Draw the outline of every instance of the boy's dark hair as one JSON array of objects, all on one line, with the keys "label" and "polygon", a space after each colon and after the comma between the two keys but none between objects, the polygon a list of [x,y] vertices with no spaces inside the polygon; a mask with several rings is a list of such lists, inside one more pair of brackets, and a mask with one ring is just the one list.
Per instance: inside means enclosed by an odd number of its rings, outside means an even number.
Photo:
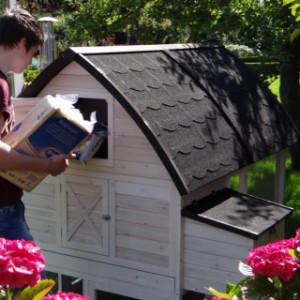
[{"label": "boy's dark hair", "polygon": [[22,38],[26,38],[26,42],[25,47],[27,51],[33,46],[42,46],[44,42],[44,36],[43,31],[38,22],[29,12],[23,9],[16,8],[6,9],[3,15],[0,16],[0,45],[11,48],[17,45]]}]

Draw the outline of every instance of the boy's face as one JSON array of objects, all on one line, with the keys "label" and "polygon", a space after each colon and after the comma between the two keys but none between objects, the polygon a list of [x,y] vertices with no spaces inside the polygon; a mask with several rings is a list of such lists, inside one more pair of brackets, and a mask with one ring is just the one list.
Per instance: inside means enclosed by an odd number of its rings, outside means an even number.
[{"label": "boy's face", "polygon": [[18,74],[23,72],[26,67],[32,63],[33,56],[34,57],[35,57],[39,49],[39,45],[33,46],[27,51],[25,46],[26,42],[26,38],[22,38],[19,43],[18,43],[14,49],[15,54],[12,69],[11,71]]}]

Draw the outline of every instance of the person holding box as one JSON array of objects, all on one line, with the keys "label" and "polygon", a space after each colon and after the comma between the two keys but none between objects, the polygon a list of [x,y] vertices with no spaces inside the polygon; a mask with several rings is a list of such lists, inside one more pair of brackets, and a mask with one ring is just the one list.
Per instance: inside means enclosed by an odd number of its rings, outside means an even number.
[{"label": "person holding box", "polygon": [[[73,153],[55,155],[49,158],[35,157],[20,153],[2,141],[4,136],[12,130],[14,121],[14,111],[11,99],[9,83],[6,76],[8,72],[22,73],[26,67],[32,63],[32,59],[38,52],[44,41],[44,34],[39,24],[27,10],[16,8],[6,10],[0,18],[0,138],[0,169],[5,170],[29,170],[46,173],[55,176],[65,171],[69,163],[69,159],[74,157]],[[0,176],[0,237],[13,240],[20,239],[33,240],[24,216],[25,207],[22,201],[23,190]]]}]

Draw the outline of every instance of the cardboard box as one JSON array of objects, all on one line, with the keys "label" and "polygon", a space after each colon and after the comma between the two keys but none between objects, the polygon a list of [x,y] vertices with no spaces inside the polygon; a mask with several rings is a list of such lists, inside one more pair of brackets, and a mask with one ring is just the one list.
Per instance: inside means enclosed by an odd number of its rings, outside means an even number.
[{"label": "cardboard box", "polygon": [[[91,122],[84,120],[80,112],[74,108],[72,104],[61,97],[47,96],[39,101],[35,107],[25,116],[23,120],[14,127],[15,128],[2,140],[18,151],[28,155],[32,155],[42,157],[49,157],[55,154],[62,153],[68,153],[78,148],[81,144],[85,142],[90,135],[92,129]],[[48,174],[30,171],[6,170],[0,170],[0,176],[6,179],[26,191],[30,191],[40,183]]]}]

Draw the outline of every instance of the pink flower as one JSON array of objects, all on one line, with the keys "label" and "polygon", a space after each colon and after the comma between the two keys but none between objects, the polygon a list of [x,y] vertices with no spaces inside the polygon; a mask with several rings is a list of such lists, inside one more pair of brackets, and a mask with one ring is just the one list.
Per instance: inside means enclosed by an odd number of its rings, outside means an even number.
[{"label": "pink flower", "polygon": [[27,285],[33,287],[40,279],[40,272],[45,268],[44,258],[41,253],[40,250],[33,241],[17,240],[7,240],[3,238],[0,238],[0,286],[8,286],[11,288],[21,288]]},{"label": "pink flower", "polygon": [[277,276],[286,282],[292,279],[296,272],[296,271],[300,266],[297,261],[297,258],[294,258],[288,251],[288,249],[295,249],[296,244],[294,239],[289,239],[287,240],[283,240],[271,243],[267,245],[256,248],[251,250],[247,260],[247,264],[252,267],[253,273],[269,277]]},{"label": "pink flower", "polygon": [[59,291],[57,294],[50,294],[44,297],[43,296],[43,300],[89,300],[89,297],[74,293],[70,292],[68,293]]},{"label": "pink flower", "polygon": [[[232,300],[229,298],[219,298],[214,296],[210,299],[213,300]],[[207,300],[205,297],[203,300]]]}]

